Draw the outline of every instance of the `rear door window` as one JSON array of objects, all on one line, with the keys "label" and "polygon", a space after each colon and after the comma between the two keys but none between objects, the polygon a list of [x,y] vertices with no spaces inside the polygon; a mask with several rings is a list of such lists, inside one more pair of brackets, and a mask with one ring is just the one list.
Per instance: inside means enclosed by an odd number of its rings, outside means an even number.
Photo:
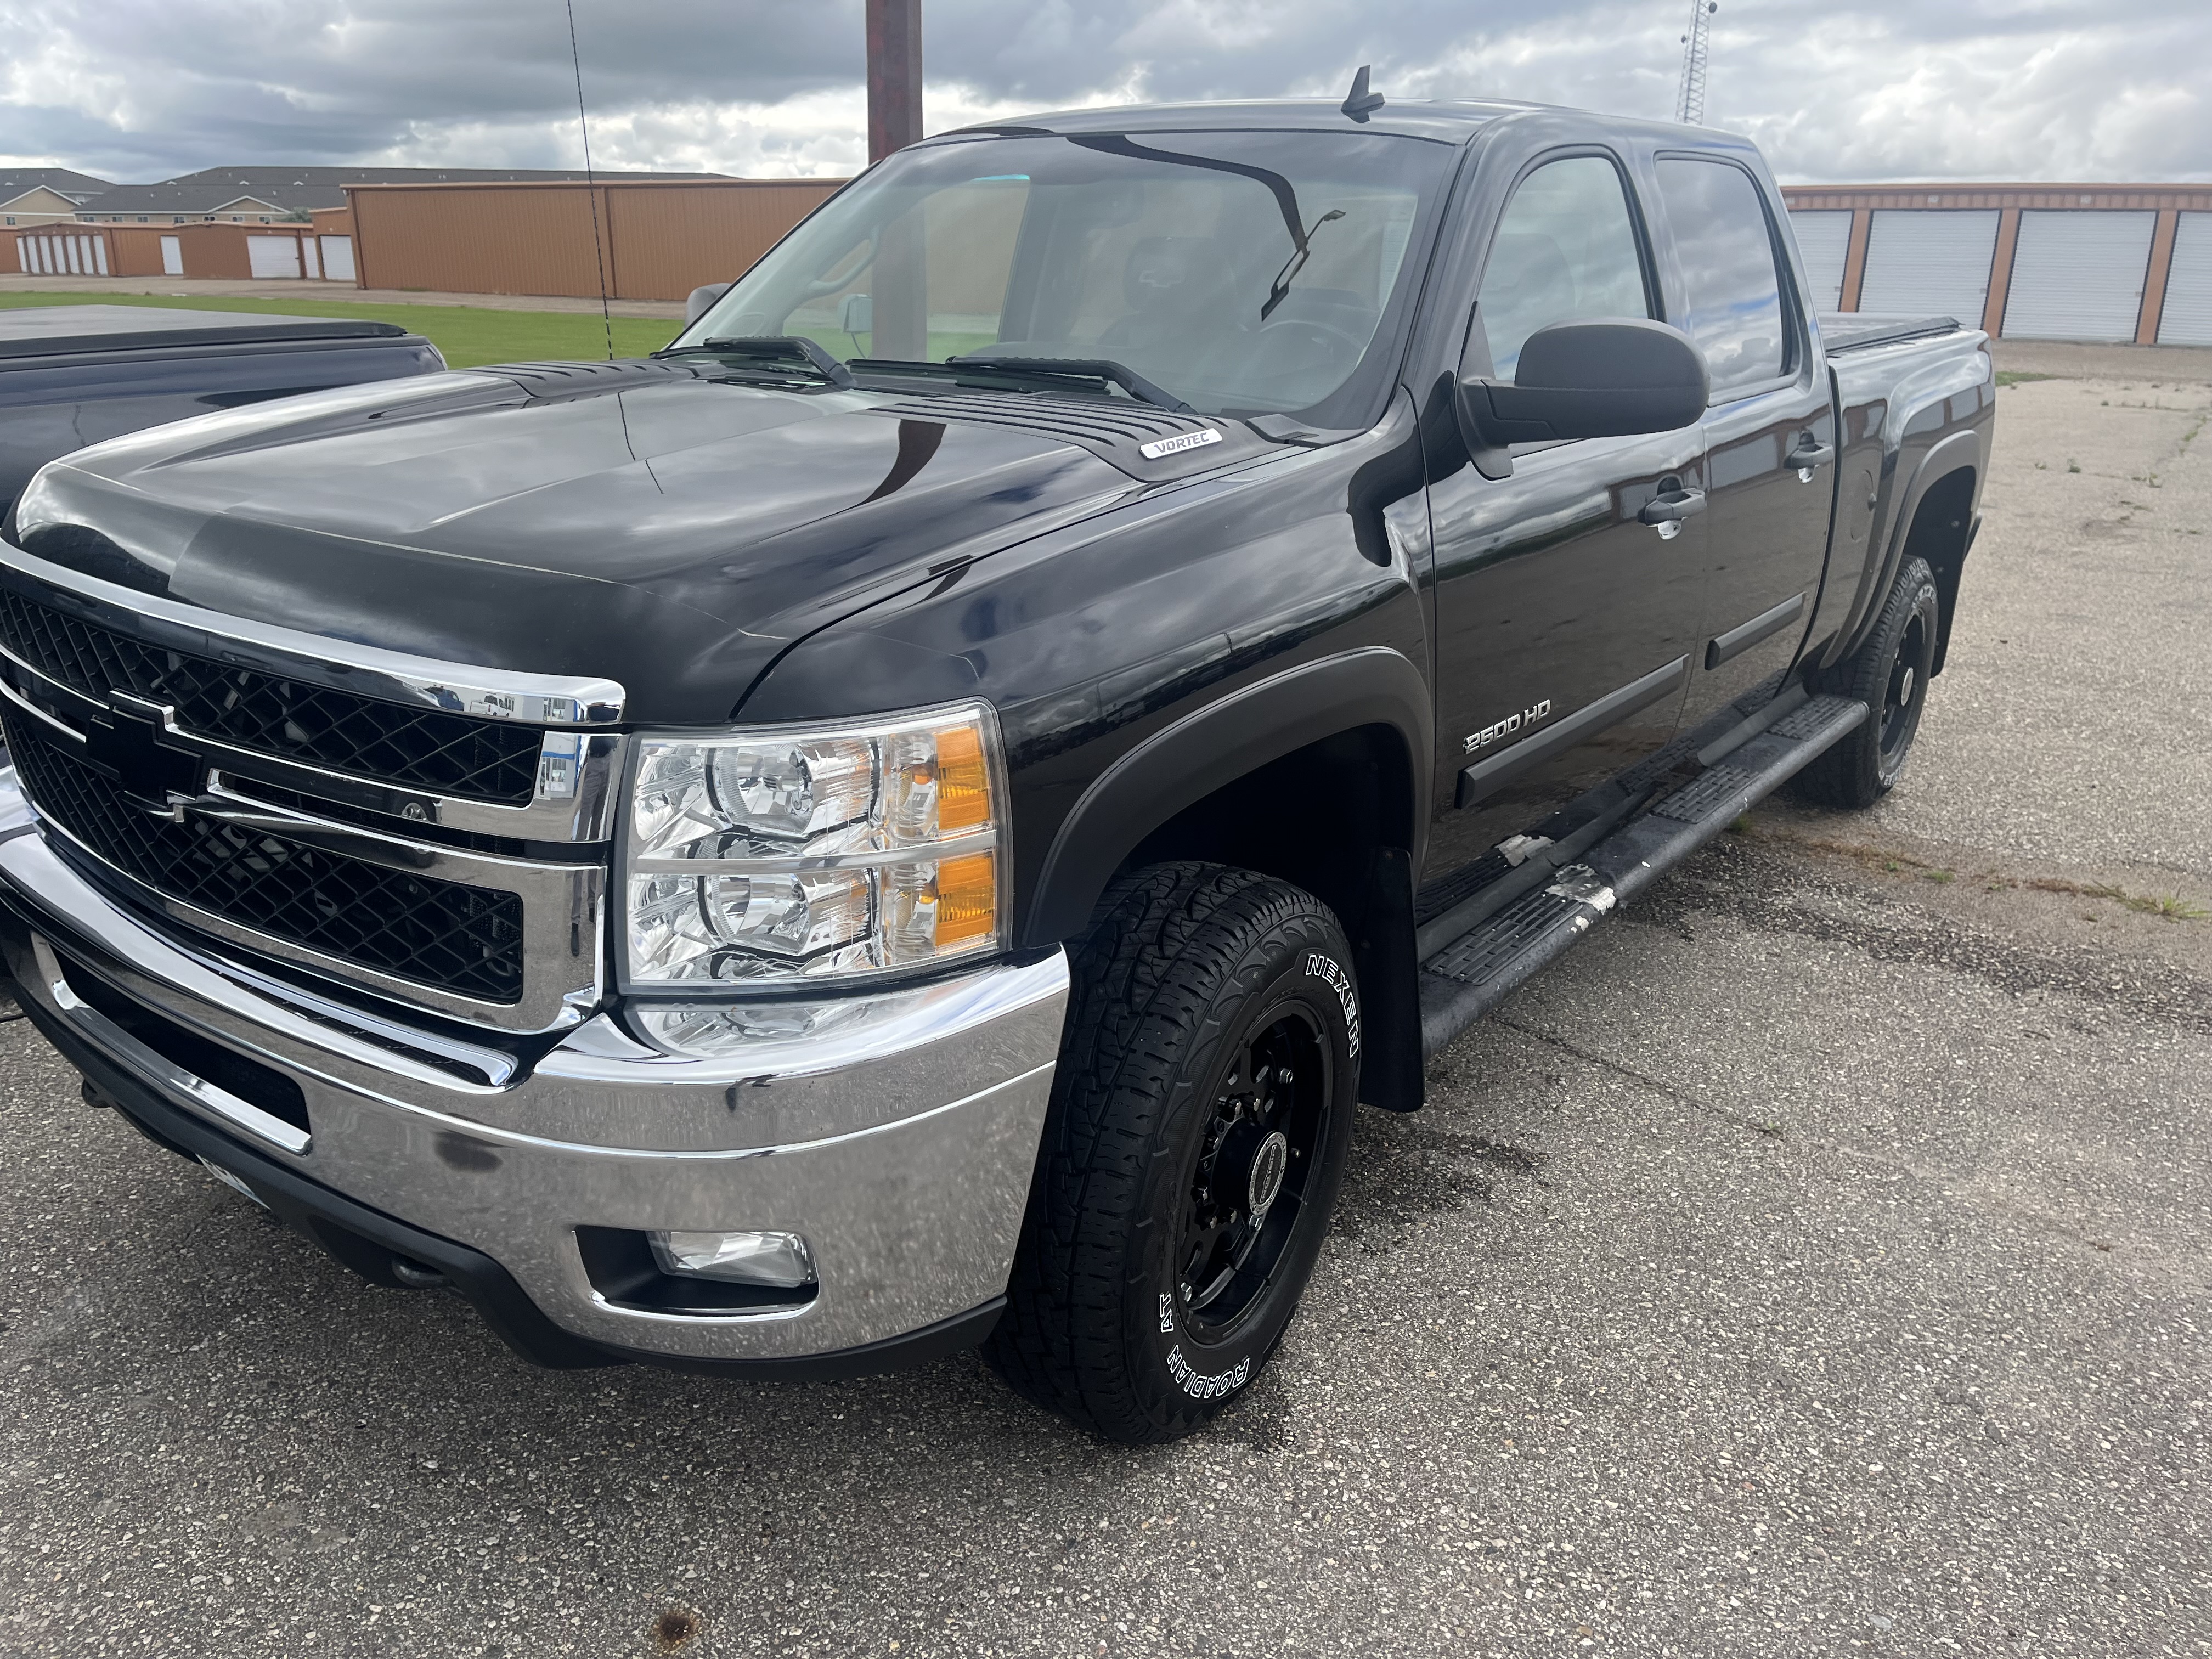
[{"label": "rear door window", "polygon": [[1664,157],[1656,164],[1661,194],[1670,223],[1686,289],[1687,308],[1679,324],[1705,354],[1715,402],[1747,387],[1778,379],[1790,370],[1789,351],[1776,243],[1760,192],[1748,173],[1728,161]]},{"label": "rear door window", "polygon": [[1484,271],[1476,313],[1486,333],[1496,378],[1511,380],[1523,344],[1538,329],[1562,321],[1604,318],[1648,318],[1650,314],[1642,259],[1620,174],[1611,162],[1599,156],[1577,156],[1546,163],[1519,184],[1500,221]]}]

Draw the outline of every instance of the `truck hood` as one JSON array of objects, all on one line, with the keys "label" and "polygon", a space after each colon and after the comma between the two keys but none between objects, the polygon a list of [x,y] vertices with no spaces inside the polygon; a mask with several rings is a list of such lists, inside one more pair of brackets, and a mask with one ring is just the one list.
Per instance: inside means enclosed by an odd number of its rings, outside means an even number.
[{"label": "truck hood", "polygon": [[633,719],[682,723],[722,721],[781,648],[862,605],[1109,504],[1138,486],[1095,455],[1051,434],[915,418],[911,398],[891,416],[878,394],[744,384],[646,362],[453,374],[311,395],[154,428],[78,452],[44,471],[18,506],[16,541],[33,556],[216,612],[459,663],[538,673],[605,676],[625,685]]}]

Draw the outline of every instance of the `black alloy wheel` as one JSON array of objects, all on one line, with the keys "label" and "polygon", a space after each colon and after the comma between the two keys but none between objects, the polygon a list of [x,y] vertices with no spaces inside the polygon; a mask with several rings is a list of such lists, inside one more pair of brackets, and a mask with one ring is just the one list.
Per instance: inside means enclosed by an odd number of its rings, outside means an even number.
[{"label": "black alloy wheel", "polygon": [[1890,665],[1881,702],[1873,715],[1879,723],[1880,769],[1887,782],[1893,782],[1917,732],[1928,690],[1935,646],[1934,607],[1911,611]]},{"label": "black alloy wheel", "polygon": [[1109,885],[1073,956],[1066,1034],[1005,1313],[985,1347],[986,1358],[1015,1390],[1108,1438],[1133,1443],[1172,1440],[1201,1425],[1247,1389],[1284,1338],[1320,1251],[1340,1181],[1358,1086],[1359,1011],[1349,945],[1334,913],[1310,895],[1279,879],[1220,866],[1176,862],[1139,869]]},{"label": "black alloy wheel", "polygon": [[1830,689],[1869,704],[1869,718],[1799,773],[1790,786],[1793,793],[1814,803],[1850,810],[1869,807],[1893,787],[1909,760],[1926,705],[1940,631],[1940,592],[1931,569],[1923,558],[1906,559],[1865,643],[1826,678]]},{"label": "black alloy wheel", "polygon": [[1262,1298],[1296,1231],[1334,1109],[1326,1035],[1308,1011],[1294,1006],[1277,1018],[1263,1012],[1249,1037],[1232,1048],[1188,1186],[1175,1260],[1185,1330],[1195,1344],[1218,1345]]}]

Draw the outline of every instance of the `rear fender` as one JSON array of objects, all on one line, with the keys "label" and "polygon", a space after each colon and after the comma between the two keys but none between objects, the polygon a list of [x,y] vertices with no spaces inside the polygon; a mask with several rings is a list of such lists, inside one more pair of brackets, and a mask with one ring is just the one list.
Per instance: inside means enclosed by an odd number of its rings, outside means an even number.
[{"label": "rear fender", "polygon": [[1869,561],[1854,598],[1849,626],[1840,631],[1819,665],[1824,669],[1848,658],[1861,644],[1881,610],[1881,596],[1887,593],[1903,562],[1917,519],[1931,489],[1961,473],[1967,477],[1967,520],[1972,522],[1972,505],[1985,472],[1987,424],[1980,422],[1974,426],[1944,436],[1927,450],[1907,483],[1892,496],[1897,506],[1885,531],[1882,558]]}]

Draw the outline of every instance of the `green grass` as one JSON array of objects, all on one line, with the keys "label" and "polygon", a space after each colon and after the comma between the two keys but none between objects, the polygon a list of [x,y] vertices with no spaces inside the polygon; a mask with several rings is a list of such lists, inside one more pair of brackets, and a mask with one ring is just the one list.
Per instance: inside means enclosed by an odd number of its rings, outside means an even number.
[{"label": "green grass", "polygon": [[1995,373],[1995,383],[2000,387],[2026,383],[2049,380],[2065,377],[2051,374],[2021,371],[2000,371]]},{"label": "green grass", "polygon": [[[371,319],[396,324],[433,341],[453,368],[510,362],[604,359],[607,339],[598,314],[500,310],[471,307],[211,297],[13,291],[0,295],[0,307],[98,304]],[[682,326],[675,320],[614,318],[611,323],[616,356],[641,356],[667,344]]]}]

